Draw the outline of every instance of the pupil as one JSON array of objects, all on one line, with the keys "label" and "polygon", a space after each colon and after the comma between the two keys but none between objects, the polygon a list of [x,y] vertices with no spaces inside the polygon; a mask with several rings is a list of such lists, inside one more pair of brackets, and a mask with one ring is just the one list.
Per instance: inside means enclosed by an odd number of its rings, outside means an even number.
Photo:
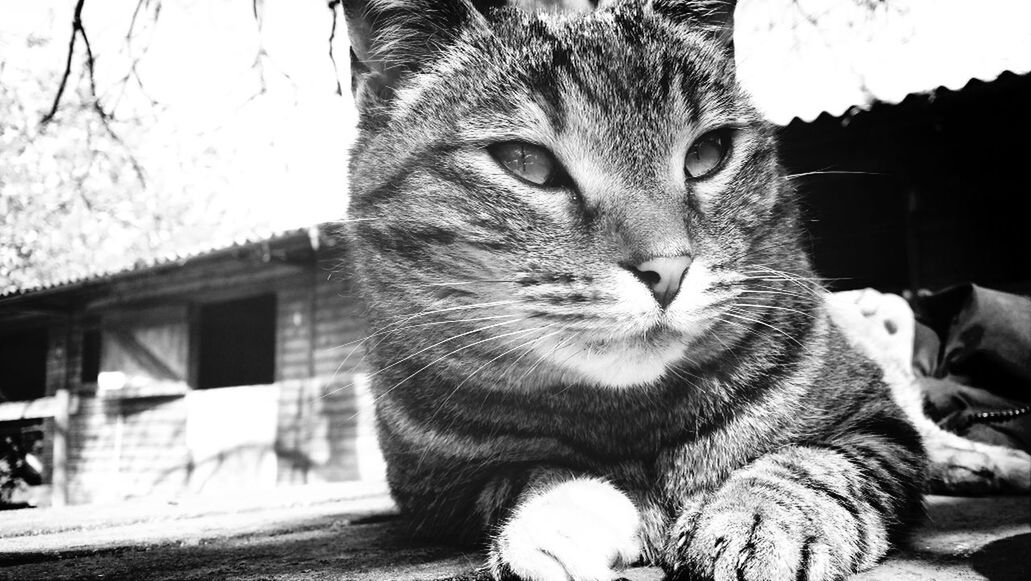
[{"label": "pupil", "polygon": [[708,166],[713,165],[718,155],[718,145],[714,141],[710,141],[703,144],[703,148],[702,153],[705,154],[699,157],[705,157],[705,164]]}]

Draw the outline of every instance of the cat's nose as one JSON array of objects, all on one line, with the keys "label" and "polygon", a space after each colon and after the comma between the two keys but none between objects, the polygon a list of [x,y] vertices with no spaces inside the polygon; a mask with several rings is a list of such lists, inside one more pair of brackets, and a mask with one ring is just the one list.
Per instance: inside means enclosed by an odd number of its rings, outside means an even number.
[{"label": "cat's nose", "polygon": [[694,258],[688,255],[668,257],[656,257],[628,268],[640,280],[650,288],[656,300],[662,309],[666,309],[678,293],[682,281]]}]

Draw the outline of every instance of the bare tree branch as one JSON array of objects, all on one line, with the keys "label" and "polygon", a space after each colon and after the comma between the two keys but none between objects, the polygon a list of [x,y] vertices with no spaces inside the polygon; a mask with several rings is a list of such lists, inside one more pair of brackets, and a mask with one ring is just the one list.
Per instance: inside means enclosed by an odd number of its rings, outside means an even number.
[{"label": "bare tree branch", "polygon": [[[81,24],[81,20],[77,18],[79,35],[82,39],[86,50],[88,77],[90,88],[90,94],[92,98],[92,107],[102,120],[106,127],[110,114],[102,108],[97,94],[95,78],[95,60],[89,40],[85,30]],[[80,7],[84,0],[79,0]]]},{"label": "bare tree branch", "polygon": [[[86,0],[77,0],[73,16],[72,33],[69,43],[67,58],[61,81],[49,112],[41,120],[41,125],[45,126],[53,121],[60,106],[70,75],[77,43],[80,38],[85,49],[87,75],[89,83],[91,100],[90,107],[97,115],[106,132],[126,153],[127,158],[135,173],[141,185],[146,185],[146,178],[142,167],[129,148],[111,125],[112,116],[102,105],[97,92],[95,73],[95,57],[85,28],[82,22],[82,11]],[[137,4],[137,12],[143,3]],[[135,24],[136,14],[135,12],[133,18]]]},{"label": "bare tree branch", "polygon": [[153,15],[151,19],[152,24],[156,25],[161,13],[162,2],[150,0],[138,0],[137,4],[125,36],[125,42],[130,64],[127,72],[117,83],[120,89],[111,106],[114,110],[124,95],[130,80],[134,83],[141,96],[148,101],[149,105],[155,109],[164,108],[163,104],[153,97],[146,89],[140,76],[138,68],[141,61],[147,54],[149,50],[149,44],[144,45],[138,54],[135,47],[137,27],[140,15],[145,10],[150,9],[153,3]]},{"label": "bare tree branch", "polygon": [[69,45],[65,68],[56,94],[50,110],[41,120],[41,124],[45,126],[52,121],[58,110],[70,75],[77,39],[82,28],[81,19],[81,14],[85,0],[78,0],[74,11],[72,27],[72,33],[69,41]]},{"label": "bare tree branch", "polygon": [[341,95],[343,94],[339,76],[339,72],[334,52],[334,43],[337,27],[337,22],[338,16],[337,11],[337,7],[341,5],[341,0],[328,0],[328,7],[332,14],[332,20],[331,31],[328,42],[328,53],[333,67],[336,86],[336,94]]}]

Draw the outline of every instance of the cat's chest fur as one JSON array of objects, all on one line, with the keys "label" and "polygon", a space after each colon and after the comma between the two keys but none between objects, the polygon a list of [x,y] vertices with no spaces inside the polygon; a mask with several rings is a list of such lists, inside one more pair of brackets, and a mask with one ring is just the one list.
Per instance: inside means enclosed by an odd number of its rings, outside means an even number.
[{"label": "cat's chest fur", "polygon": [[[586,381],[523,386],[520,366],[511,376],[472,375],[475,364],[462,371],[445,369],[424,374],[404,397],[392,397],[392,389],[426,366],[420,357],[382,373],[375,383],[387,421],[404,422],[416,439],[423,430],[445,427],[448,432],[465,440],[485,443],[476,455],[497,462],[535,460],[560,462],[597,468],[632,460],[658,473],[672,471],[685,457],[702,466],[714,464],[735,446],[747,451],[743,456],[756,455],[778,442],[790,440],[806,428],[807,407],[827,405],[834,391],[819,388],[818,382],[827,375],[825,355],[830,345],[840,350],[844,345],[836,329],[832,328],[821,310],[816,310],[811,325],[793,341],[781,343],[779,350],[768,352],[750,351],[753,336],[744,338],[738,355],[732,352],[702,368],[676,370],[644,389],[600,388]],[[507,459],[501,447],[492,450],[489,443],[503,438],[532,442]],[[446,456],[453,443],[445,438],[435,444],[423,443],[428,451]]]}]

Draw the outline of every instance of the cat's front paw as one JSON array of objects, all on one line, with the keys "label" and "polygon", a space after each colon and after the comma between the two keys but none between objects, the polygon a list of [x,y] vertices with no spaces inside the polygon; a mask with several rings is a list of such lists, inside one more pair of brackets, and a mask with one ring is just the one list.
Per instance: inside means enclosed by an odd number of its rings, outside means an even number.
[{"label": "cat's front paw", "polygon": [[848,562],[854,549],[838,530],[836,535],[813,521],[818,507],[793,505],[789,499],[771,499],[738,490],[744,494],[717,493],[701,499],[685,510],[672,529],[664,565],[672,581],[767,581],[786,580],[829,581],[843,578],[852,572]]},{"label": "cat's front paw", "polygon": [[633,562],[640,554],[639,517],[636,507],[623,493],[604,481],[589,479],[577,479],[552,486],[544,492],[535,493],[518,506],[492,543],[489,560],[490,569],[496,579],[518,579],[529,581],[604,581],[615,577],[614,571]]}]

